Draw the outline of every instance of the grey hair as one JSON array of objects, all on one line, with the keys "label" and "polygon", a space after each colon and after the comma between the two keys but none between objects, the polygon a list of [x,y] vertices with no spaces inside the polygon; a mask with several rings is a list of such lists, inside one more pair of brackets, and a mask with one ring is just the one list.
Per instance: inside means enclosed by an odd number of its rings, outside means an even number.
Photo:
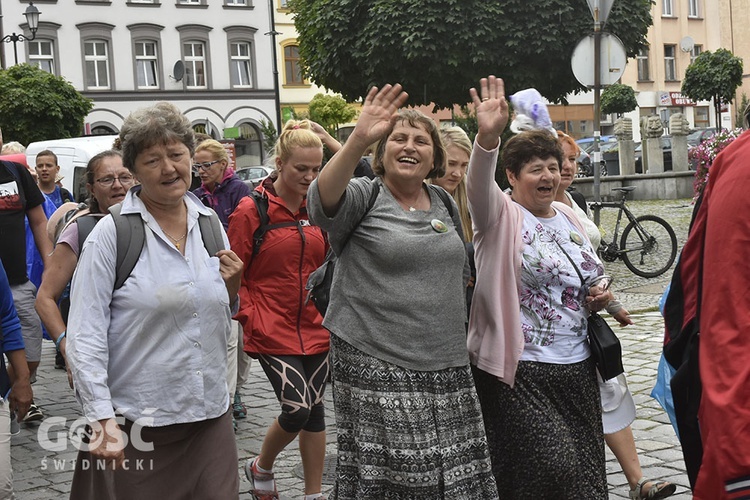
[{"label": "grey hair", "polygon": [[167,144],[177,141],[182,143],[189,149],[190,157],[194,155],[195,145],[195,136],[188,118],[173,104],[166,102],[160,102],[152,106],[140,109],[130,114],[123,123],[119,136],[122,150],[123,164],[129,171],[134,172],[135,160],[139,153],[148,148],[157,144]]}]

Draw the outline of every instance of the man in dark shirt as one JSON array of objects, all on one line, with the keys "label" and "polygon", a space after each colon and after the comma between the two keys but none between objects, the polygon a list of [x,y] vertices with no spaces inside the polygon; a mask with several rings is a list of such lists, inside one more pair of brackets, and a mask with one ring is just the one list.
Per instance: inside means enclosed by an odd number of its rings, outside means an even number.
[{"label": "man in dark shirt", "polygon": [[[44,196],[34,182],[32,176],[24,166],[13,162],[0,161],[0,260],[5,268],[16,308],[21,324],[29,373],[33,382],[41,357],[42,333],[40,320],[34,307],[36,288],[29,280],[27,275],[26,260],[25,227],[24,216],[28,217],[29,225],[33,233],[35,242],[45,264],[53,248],[52,243],[46,235],[46,226],[47,218],[42,207]],[[32,403],[25,421],[41,420],[44,414]],[[2,133],[0,129],[0,148],[2,145]]]}]

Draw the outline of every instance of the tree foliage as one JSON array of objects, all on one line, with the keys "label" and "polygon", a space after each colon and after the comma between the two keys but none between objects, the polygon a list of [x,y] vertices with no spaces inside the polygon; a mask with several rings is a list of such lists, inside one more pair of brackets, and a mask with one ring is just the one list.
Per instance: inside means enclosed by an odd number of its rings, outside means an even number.
[{"label": "tree foliage", "polygon": [[324,127],[332,136],[336,136],[339,125],[350,122],[356,117],[357,113],[356,109],[339,96],[319,93],[313,97],[308,106],[309,112],[309,118]]},{"label": "tree foliage", "polygon": [[721,125],[720,111],[721,103],[732,103],[737,89],[742,83],[743,63],[742,59],[733,55],[730,51],[720,48],[713,52],[709,51],[702,52],[686,70],[681,89],[682,93],[694,101],[707,100],[713,100],[717,126]]},{"label": "tree foliage", "polygon": [[[571,56],[578,41],[593,30],[593,21],[585,1],[547,0],[290,0],[289,4],[294,13],[303,69],[315,83],[340,93],[349,103],[363,97],[372,85],[400,82],[410,94],[410,105],[435,103],[439,108],[468,102],[468,88],[477,85],[480,78],[492,73],[505,79],[508,93],[533,86],[551,101],[564,102],[567,93],[585,90],[576,80],[571,68]],[[622,0],[615,3],[605,29],[617,35],[623,42],[630,57],[635,56],[639,48],[645,47],[647,30],[651,23],[651,0]]]},{"label": "tree foliage", "polygon": [[266,157],[273,155],[275,145],[278,135],[276,127],[270,120],[261,119],[261,131],[263,138],[262,142]]},{"label": "tree foliage", "polygon": [[0,125],[7,140],[15,140],[27,145],[31,142],[43,140],[76,137],[82,135],[84,119],[93,107],[92,101],[84,97],[66,80],[27,64],[11,66],[6,70],[0,70]]},{"label": "tree foliage", "polygon": [[623,114],[632,111],[638,107],[636,96],[634,90],[630,86],[622,84],[614,84],[604,89],[601,95],[601,112],[608,114],[614,113]]}]

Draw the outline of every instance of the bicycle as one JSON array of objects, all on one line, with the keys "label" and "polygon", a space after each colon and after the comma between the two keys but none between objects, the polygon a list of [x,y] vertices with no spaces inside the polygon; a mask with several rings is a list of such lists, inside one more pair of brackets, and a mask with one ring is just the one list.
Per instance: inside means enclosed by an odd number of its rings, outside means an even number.
[{"label": "bicycle", "polygon": [[[619,258],[623,261],[627,268],[635,274],[645,278],[651,278],[659,276],[668,270],[674,262],[677,252],[677,239],[674,231],[666,221],[659,217],[652,215],[646,215],[635,217],[626,204],[626,195],[635,190],[635,186],[615,188],[611,190],[623,192],[620,201],[608,202],[591,202],[590,207],[595,210],[603,208],[618,208],[619,210],[611,243],[602,241],[598,251],[600,258],[607,262],[613,262]],[[618,245],[618,234],[624,212],[629,222],[622,232],[622,236]]]}]

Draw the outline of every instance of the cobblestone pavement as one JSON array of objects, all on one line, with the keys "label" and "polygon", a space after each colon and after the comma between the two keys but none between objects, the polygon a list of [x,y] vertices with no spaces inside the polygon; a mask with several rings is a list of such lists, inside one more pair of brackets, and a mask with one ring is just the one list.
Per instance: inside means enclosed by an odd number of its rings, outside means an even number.
[{"label": "cobblestone pavement", "polygon": [[[670,480],[679,486],[677,492],[672,498],[681,499],[691,498],[679,443],[665,413],[649,395],[654,383],[663,337],[663,324],[660,314],[653,311],[672,272],[651,280],[634,276],[620,262],[607,264],[607,272],[614,276],[616,293],[634,314],[635,325],[623,329],[615,328],[623,344],[624,363],[630,387],[638,408],[637,419],[632,425],[645,477]],[[34,385],[35,399],[49,419],[41,423],[22,424],[20,433],[12,438],[12,460],[16,493],[18,500],[55,499],[68,497],[76,451],[72,443],[66,440],[66,433],[80,416],[80,409],[69,388],[64,370],[54,370],[54,347],[51,342],[44,342],[42,361],[37,381]],[[241,500],[250,499],[249,484],[241,470],[244,462],[258,453],[267,427],[278,413],[278,405],[258,363],[253,363],[249,380],[242,389],[243,400],[249,408],[248,418],[239,421],[237,436],[239,460]],[[283,499],[302,498],[304,493],[298,448],[295,440],[280,456],[275,469],[279,490]],[[692,206],[689,200],[658,202],[633,202],[629,205],[637,214],[650,213],[662,216],[675,228],[681,247],[686,235]],[[628,489],[625,478],[611,452],[607,451],[607,471],[611,499],[628,499]],[[328,454],[324,492],[330,491],[336,450],[332,403],[328,399]],[[58,443],[59,451],[44,450],[39,443],[40,434]],[[602,226],[609,231],[614,224],[605,210],[602,214]]]}]

